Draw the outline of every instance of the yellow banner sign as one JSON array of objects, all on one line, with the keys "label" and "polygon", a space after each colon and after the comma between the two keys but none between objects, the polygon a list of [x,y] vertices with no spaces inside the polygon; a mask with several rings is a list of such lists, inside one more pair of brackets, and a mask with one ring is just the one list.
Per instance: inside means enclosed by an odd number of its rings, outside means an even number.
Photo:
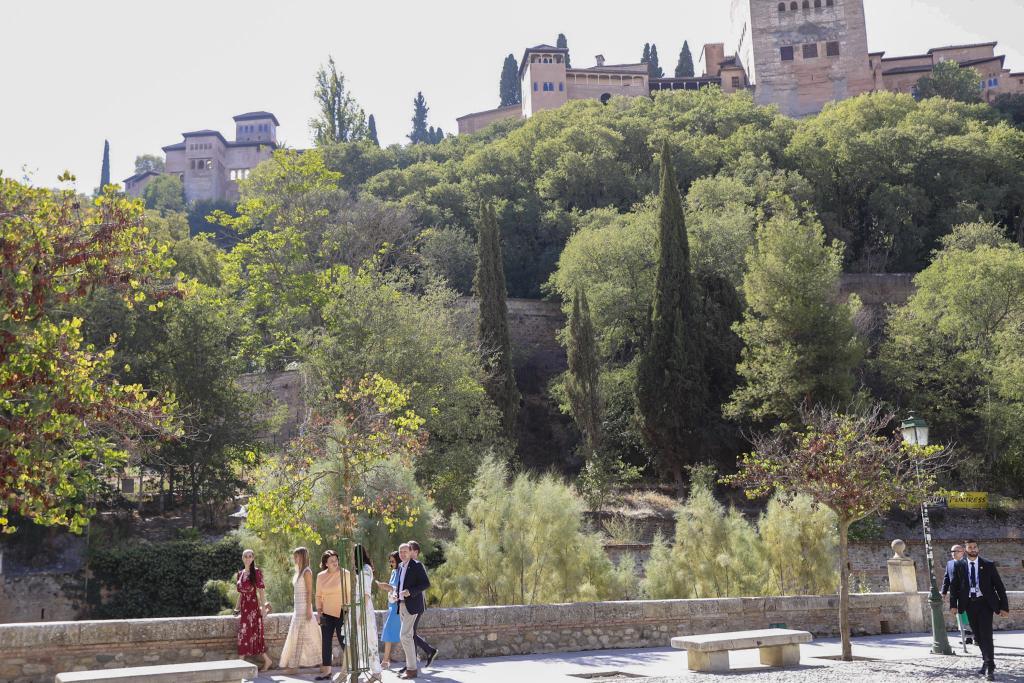
[{"label": "yellow banner sign", "polygon": [[988,509],[988,492],[957,492],[951,491],[946,493],[945,496],[949,508],[976,509]]}]

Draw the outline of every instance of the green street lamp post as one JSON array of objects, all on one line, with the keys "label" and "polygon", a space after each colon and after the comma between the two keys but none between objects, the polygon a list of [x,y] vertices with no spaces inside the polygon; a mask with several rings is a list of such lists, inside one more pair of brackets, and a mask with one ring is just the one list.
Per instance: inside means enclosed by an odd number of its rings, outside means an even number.
[{"label": "green street lamp post", "polygon": [[[931,608],[933,641],[932,653],[936,654],[953,655],[952,650],[948,640],[944,615],[943,602],[938,590],[935,574],[930,522],[927,503],[922,501],[922,522],[924,534],[926,557],[930,581],[930,596],[929,600]],[[916,416],[911,412],[907,419],[903,420],[901,424],[901,430],[904,441],[909,444],[922,447],[928,445],[928,425],[925,420]]]}]

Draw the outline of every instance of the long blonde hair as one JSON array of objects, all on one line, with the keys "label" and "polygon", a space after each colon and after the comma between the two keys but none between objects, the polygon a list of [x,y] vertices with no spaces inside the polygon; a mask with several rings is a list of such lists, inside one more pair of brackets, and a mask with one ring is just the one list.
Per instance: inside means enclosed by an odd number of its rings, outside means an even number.
[{"label": "long blonde hair", "polygon": [[298,579],[305,571],[309,566],[309,550],[305,547],[297,547],[292,551],[293,557],[298,556],[301,558],[301,566],[297,566],[293,580],[293,582],[298,580]]}]

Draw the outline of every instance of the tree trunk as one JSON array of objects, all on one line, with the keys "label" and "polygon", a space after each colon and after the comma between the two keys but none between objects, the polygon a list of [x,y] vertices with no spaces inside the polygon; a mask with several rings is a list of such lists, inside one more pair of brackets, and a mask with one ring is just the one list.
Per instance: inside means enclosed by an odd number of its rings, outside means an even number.
[{"label": "tree trunk", "polygon": [[160,468],[160,475],[158,493],[158,513],[162,516],[165,511],[165,493],[164,489],[165,475],[165,468]]},{"label": "tree trunk", "polygon": [[840,593],[839,597],[840,607],[840,615],[839,626],[842,648],[842,661],[852,661],[852,646],[850,636],[849,609],[849,583],[848,560],[848,537],[849,521],[841,520],[839,524],[840,578]]},{"label": "tree trunk", "polygon": [[674,464],[672,467],[672,473],[678,497],[681,500],[685,500],[686,492],[683,475],[683,468],[678,464]]},{"label": "tree trunk", "polygon": [[192,527],[193,529],[197,528],[197,468],[194,464],[189,467],[190,472],[191,494],[191,511]]}]

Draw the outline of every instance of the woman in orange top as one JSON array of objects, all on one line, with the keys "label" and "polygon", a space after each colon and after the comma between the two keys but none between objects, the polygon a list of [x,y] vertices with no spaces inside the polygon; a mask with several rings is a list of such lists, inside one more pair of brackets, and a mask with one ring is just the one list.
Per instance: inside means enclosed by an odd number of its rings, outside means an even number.
[{"label": "woman in orange top", "polygon": [[320,566],[322,570],[317,577],[315,598],[321,631],[322,647],[322,656],[320,674],[314,680],[329,680],[332,674],[333,652],[333,639],[336,637],[344,655],[345,641],[341,631],[344,620],[345,609],[350,603],[350,589],[349,571],[340,567],[338,554],[333,550],[327,550],[322,554]]}]

